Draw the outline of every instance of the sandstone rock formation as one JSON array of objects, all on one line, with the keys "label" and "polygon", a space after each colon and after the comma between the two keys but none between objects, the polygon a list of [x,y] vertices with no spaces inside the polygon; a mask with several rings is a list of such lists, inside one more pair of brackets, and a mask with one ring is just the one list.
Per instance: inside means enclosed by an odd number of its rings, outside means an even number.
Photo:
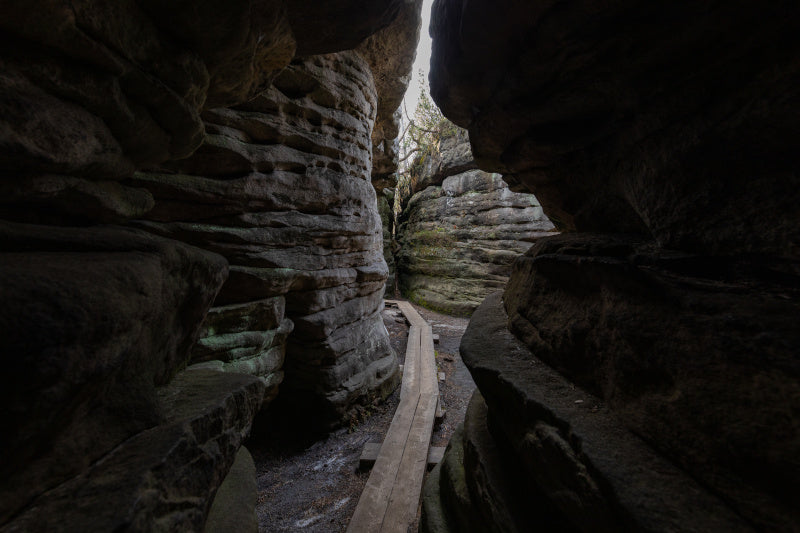
[{"label": "sandstone rock formation", "polygon": [[[290,336],[281,401],[299,417],[302,412],[308,425],[326,426],[340,423],[354,402],[372,391],[379,395],[396,384],[397,362],[380,317],[387,268],[382,255],[382,238],[376,196],[370,181],[371,128],[376,114],[376,95],[371,70],[357,52],[345,52],[294,61],[274,82],[274,86],[252,101],[230,109],[214,109],[205,113],[207,141],[192,157],[166,165],[174,173],[136,174],[131,185],[149,188],[157,202],[143,228],[214,251],[228,258],[231,273],[218,295],[206,325],[207,337],[201,339],[194,351],[194,362],[211,361],[202,365],[249,372],[267,379],[273,397],[283,378],[285,342],[294,325],[295,334]],[[263,314],[263,324],[253,324]]]},{"label": "sandstone rock formation", "polygon": [[[788,496],[800,488],[798,407],[800,334],[795,326],[800,295],[798,155],[793,148],[800,111],[793,89],[799,81],[798,5],[787,1],[774,4],[703,2],[689,4],[618,2],[600,5],[588,1],[559,6],[519,2],[497,7],[496,3],[438,0],[434,6],[431,92],[446,116],[469,131],[475,158],[481,168],[502,172],[509,182],[534,192],[557,227],[575,232],[540,240],[516,265],[504,295],[486,301],[464,337],[461,350],[488,407],[471,409],[462,442],[464,484],[447,481],[445,464],[428,490],[428,530],[455,530],[468,501],[477,510],[469,527],[482,532],[502,523],[522,531],[538,501],[547,502],[554,528],[585,530],[794,530],[800,518]],[[525,486],[528,507],[518,508],[503,495]],[[469,434],[486,416],[486,428]]]},{"label": "sandstone rock formation", "polygon": [[245,101],[262,91],[298,52],[309,55],[351,48],[395,18],[403,1],[385,0],[368,3],[347,0],[294,3],[280,0],[191,3],[173,3],[123,1],[110,5],[83,2],[67,5],[49,0],[39,0],[33,4],[4,5],[0,27],[4,33],[0,109],[3,168],[17,178],[3,183],[3,216],[34,222],[117,222],[144,214],[153,204],[146,191],[117,185],[136,169],[188,156],[203,143],[204,131],[200,110]]},{"label": "sandstone rock formation", "polygon": [[553,226],[544,215],[533,194],[512,193],[500,176],[475,169],[466,133],[460,129],[442,139],[438,149],[424,161],[414,188],[419,191],[410,198],[400,215],[398,264],[399,286],[403,294],[415,303],[450,314],[470,315],[486,295],[504,287],[510,273],[512,262],[529,248],[537,238],[552,234]]},{"label": "sandstone rock formation", "polygon": [[[4,3],[0,20],[4,40],[0,48],[0,236],[2,252],[0,291],[7,305],[0,316],[0,330],[4,334],[0,452],[4,457],[0,487],[0,531],[201,530],[218,486],[226,475],[260,405],[269,381],[237,373],[183,369],[191,359],[221,361],[221,368],[280,378],[274,370],[287,329],[281,296],[271,297],[256,268],[236,270],[219,299],[216,295],[229,273],[222,256],[121,225],[163,210],[151,192],[174,189],[174,180],[133,173],[190,156],[206,139],[202,110],[233,106],[263,92],[298,52],[305,55],[349,50],[391,22],[408,3],[398,0],[290,3],[283,0],[216,2],[59,2],[40,0],[25,5]],[[253,212],[235,207],[256,190],[247,182],[227,200],[205,182],[180,185],[204,198],[209,216],[236,218]],[[334,275],[381,284],[382,268],[370,266]],[[321,311],[296,327],[332,332],[335,319]],[[282,172],[290,172],[304,163],[286,146]],[[306,295],[317,304],[353,289]],[[330,231],[316,237],[335,244],[350,237]],[[244,279],[267,295],[254,298],[239,284]],[[236,231],[228,231],[220,246],[237,244]],[[366,127],[363,150],[369,154],[371,125]],[[355,322],[358,305],[341,307]],[[246,161],[245,155],[228,151],[228,161]],[[346,172],[353,162],[331,163]],[[276,224],[294,223],[291,213]],[[212,301],[217,306],[201,326]],[[256,352],[265,356],[241,361]],[[368,207],[375,213],[374,193]]]}]

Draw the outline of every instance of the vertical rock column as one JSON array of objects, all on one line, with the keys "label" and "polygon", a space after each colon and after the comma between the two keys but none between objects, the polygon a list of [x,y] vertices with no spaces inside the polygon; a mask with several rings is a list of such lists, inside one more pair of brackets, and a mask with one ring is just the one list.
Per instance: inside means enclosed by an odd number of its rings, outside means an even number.
[{"label": "vertical rock column", "polygon": [[[192,158],[171,163],[167,172],[137,174],[134,182],[151,190],[158,203],[141,226],[225,255],[231,264],[229,279],[220,291],[206,325],[206,337],[199,342],[192,359],[208,366],[245,370],[267,379],[271,387],[268,397],[273,397],[280,382],[283,408],[310,415],[309,426],[331,427],[343,419],[359,398],[389,389],[396,381],[397,363],[379,314],[388,269],[382,255],[382,236],[375,192],[371,184],[371,136],[376,110],[375,87],[369,67],[358,53],[348,52],[297,60],[278,77],[273,87],[249,103],[232,109],[215,109],[204,114],[208,136],[203,146]],[[283,365],[284,341],[294,322]]]}]

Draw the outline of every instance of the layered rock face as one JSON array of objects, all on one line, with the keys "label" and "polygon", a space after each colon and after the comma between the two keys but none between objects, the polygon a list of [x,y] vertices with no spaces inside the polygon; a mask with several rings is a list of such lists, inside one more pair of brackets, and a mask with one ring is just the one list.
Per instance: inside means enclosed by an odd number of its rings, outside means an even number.
[{"label": "layered rock face", "polygon": [[[5,338],[0,451],[4,457],[0,490],[0,528],[4,531],[45,531],[202,530],[215,491],[227,474],[265,394],[265,380],[237,373],[183,369],[191,359],[236,360],[223,338],[194,347],[197,338],[217,331],[256,332],[246,349],[264,349],[281,341],[281,301],[260,298],[245,324],[235,305],[251,305],[252,299],[228,302],[201,325],[229,272],[225,259],[217,254],[121,225],[146,215],[157,203],[151,191],[130,179],[135,171],[191,155],[206,139],[202,110],[234,105],[261,93],[297,53],[318,54],[352,48],[388,24],[405,4],[399,0],[372,2],[255,2],[244,0],[221,3],[152,2],[70,3],[44,1],[3,7],[0,88],[0,237],[2,250],[0,291],[7,305],[0,316],[0,328]],[[227,204],[215,196],[208,205]]]},{"label": "layered rock face", "polygon": [[[800,519],[790,497],[800,486],[798,421],[800,333],[795,326],[800,295],[798,156],[790,147],[800,121],[800,104],[793,94],[799,78],[798,6],[789,2],[775,4],[699,2],[691,5],[582,2],[556,8],[540,3],[518,3],[499,9],[489,2],[437,1],[434,8],[432,94],[446,115],[469,131],[475,158],[483,169],[501,171],[509,182],[534,191],[556,226],[574,232],[540,240],[515,266],[505,293],[483,303],[462,342],[462,353],[486,402],[471,410],[460,444],[463,460],[450,459],[427,491],[426,513],[429,530],[458,530],[457,515],[473,505],[472,529],[524,530],[537,501],[546,502],[552,529],[605,530],[793,530]],[[520,508],[508,494],[531,494]]]},{"label": "layered rock face", "polygon": [[354,402],[371,391],[379,394],[396,383],[397,363],[379,314],[387,271],[382,252],[382,233],[375,192],[370,181],[371,130],[376,114],[376,93],[370,67],[356,51],[296,60],[274,81],[274,86],[252,101],[230,109],[215,109],[205,113],[207,141],[191,158],[168,164],[172,174],[136,174],[131,184],[148,188],[156,199],[156,206],[141,225],[158,234],[188,242],[224,255],[230,263],[230,275],[220,291],[206,323],[206,334],[194,349],[194,363],[264,376],[274,395],[283,378],[284,348],[290,333],[282,401],[311,424],[332,425],[342,420]]},{"label": "layered rock face", "polygon": [[530,248],[535,240],[553,233],[554,228],[544,215],[533,194],[511,192],[500,176],[473,169],[474,165],[466,132],[458,130],[440,141],[440,148],[426,160],[415,187],[418,192],[412,196],[401,213],[398,234],[400,249],[398,256],[399,287],[406,297],[424,306],[450,314],[470,315],[488,294],[504,287],[511,271],[512,262]]}]

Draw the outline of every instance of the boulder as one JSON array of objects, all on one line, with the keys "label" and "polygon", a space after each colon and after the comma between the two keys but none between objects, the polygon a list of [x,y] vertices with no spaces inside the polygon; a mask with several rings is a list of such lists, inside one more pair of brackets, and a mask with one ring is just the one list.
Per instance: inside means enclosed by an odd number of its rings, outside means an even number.
[{"label": "boulder", "polygon": [[[533,524],[557,531],[753,531],[751,522],[743,518],[729,500],[696,479],[641,438],[603,400],[570,382],[543,362],[509,332],[500,292],[489,296],[473,316],[461,344],[462,355],[479,387],[468,410],[462,442],[468,500],[453,493],[457,485],[439,483],[439,498],[444,506],[445,526],[439,531],[530,531]],[[466,530],[455,526],[461,512],[473,517]],[[458,446],[452,444],[442,463],[448,464],[448,454],[457,453]],[[436,481],[429,481],[428,493],[435,495]],[[435,498],[425,505],[436,511]]]},{"label": "boulder", "polygon": [[477,164],[473,157],[467,131],[461,128],[451,126],[433,147],[430,153],[413,161],[417,169],[413,169],[416,178],[411,189],[412,195],[422,191],[431,186],[440,186],[447,177],[477,169]]},{"label": "boulder", "polygon": [[789,264],[761,258],[757,267],[747,258],[733,259],[664,251],[630,236],[590,235],[579,234],[544,239],[516,263],[504,299],[510,329],[541,361],[593,394],[624,421],[625,426],[664,456],[720,495],[738,514],[775,531],[799,517],[785,498],[785,488],[797,483],[800,475],[794,452],[800,445],[800,433],[791,413],[800,398],[800,387],[795,362],[800,349],[800,334],[795,325],[799,289],[778,281]]},{"label": "boulder", "polygon": [[223,257],[181,243],[158,238],[143,232],[119,227],[60,228],[4,222],[0,226],[3,308],[0,325],[6,339],[3,354],[4,371],[0,391],[4,407],[0,427],[2,435],[3,476],[1,525],[35,497],[82,472],[126,439],[158,424],[167,416],[159,405],[156,388],[168,384],[177,371],[187,363],[202,320],[228,271]]},{"label": "boulder", "polygon": [[177,376],[169,385],[158,390],[157,398],[164,417],[159,425],[139,432],[105,454],[80,474],[33,499],[22,513],[0,528],[4,532],[45,531],[161,531],[165,530],[202,531],[214,496],[233,464],[241,443],[248,435],[251,423],[259,407],[264,387],[258,379],[240,374],[187,370]]}]

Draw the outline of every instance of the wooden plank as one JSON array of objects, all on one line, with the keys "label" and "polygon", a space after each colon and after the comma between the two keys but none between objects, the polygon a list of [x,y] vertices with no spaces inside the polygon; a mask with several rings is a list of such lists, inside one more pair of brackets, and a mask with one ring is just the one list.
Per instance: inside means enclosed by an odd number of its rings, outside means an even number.
[{"label": "wooden plank", "polygon": [[414,419],[420,395],[420,347],[421,329],[413,326],[409,332],[409,336],[401,388],[400,401],[369,478],[362,493],[347,530],[351,532],[374,532],[380,530],[384,518],[391,494],[396,482],[406,444]]},{"label": "wooden plank", "polygon": [[425,321],[414,308],[409,302],[404,302],[400,301],[402,302],[398,302],[398,307],[403,313],[406,317],[412,326],[417,326],[422,328],[429,327]]},{"label": "wooden plank", "polygon": [[404,364],[400,396],[401,400],[410,394],[413,386],[413,394],[419,394],[419,381],[418,376],[420,365],[420,335],[421,333],[419,328],[411,327],[409,333],[406,354]]},{"label": "wooden plank", "polygon": [[401,473],[391,494],[385,517],[380,531],[388,533],[406,533],[408,526],[416,518],[423,481],[426,470],[431,435],[433,430],[435,411],[438,400],[438,389],[431,327],[427,326],[421,331],[420,350],[420,394],[419,401],[399,468]]},{"label": "wooden plank", "polygon": [[[382,444],[374,442],[369,442],[364,445],[359,461],[359,468],[363,470],[369,469],[375,463],[380,452]],[[427,460],[427,467],[430,469],[441,461],[446,448],[444,447],[432,447],[429,448]]]},{"label": "wooden plank", "polygon": [[362,453],[359,459],[359,469],[365,470],[371,467],[376,461],[382,445],[381,443],[367,442],[364,446]]},{"label": "wooden plank", "polygon": [[349,532],[389,532],[406,533],[408,527],[416,517],[424,476],[430,457],[441,461],[440,450],[430,450],[430,441],[438,404],[438,387],[432,330],[410,303],[398,301],[397,306],[410,324],[408,344],[399,405],[383,443],[377,452],[374,444],[367,453],[367,445],[362,456],[367,461],[375,453],[374,466],[348,527]]},{"label": "wooden plank", "polygon": [[395,484],[409,432],[413,422],[414,414],[419,397],[415,396],[413,400],[403,399],[398,407],[376,461],[359,500],[347,530],[351,532],[373,532],[380,531],[386,512],[389,499]]}]

